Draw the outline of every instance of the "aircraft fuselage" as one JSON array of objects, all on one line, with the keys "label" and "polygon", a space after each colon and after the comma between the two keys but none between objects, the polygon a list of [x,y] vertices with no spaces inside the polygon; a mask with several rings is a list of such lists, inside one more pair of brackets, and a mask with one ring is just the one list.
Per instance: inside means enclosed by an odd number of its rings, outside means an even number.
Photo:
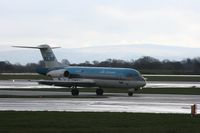
[{"label": "aircraft fuselage", "polygon": [[[41,69],[41,68],[36,71],[40,74],[46,75],[54,79],[56,79],[62,81],[69,81],[67,85],[61,84],[59,85],[62,86],[70,86],[69,82],[80,81],[78,82],[84,81],[82,82],[86,81],[89,82],[88,84],[85,84],[77,83],[77,86],[86,87],[93,87],[91,86],[98,87],[104,87],[129,88],[133,88],[137,89],[141,87],[145,86],[146,83],[144,79],[138,71],[134,69],[126,68],[118,68],[98,67],[84,67],[74,66],[70,66],[68,67],[64,67],[49,69],[45,68]],[[90,81],[92,81],[90,85]]]}]

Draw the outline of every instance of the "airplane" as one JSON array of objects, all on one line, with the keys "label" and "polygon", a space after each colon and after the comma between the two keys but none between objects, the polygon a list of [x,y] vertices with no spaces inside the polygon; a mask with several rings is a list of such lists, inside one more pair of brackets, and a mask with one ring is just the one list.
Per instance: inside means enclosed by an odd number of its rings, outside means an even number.
[{"label": "airplane", "polygon": [[81,89],[85,87],[93,87],[97,88],[96,91],[96,95],[98,96],[102,96],[104,92],[103,88],[121,88],[128,89],[128,96],[132,96],[135,90],[142,89],[146,84],[146,82],[144,78],[137,70],[130,68],[123,68],[101,67],[88,67],[76,66],[64,65],[58,62],[52,50],[53,49],[58,48],[60,47],[51,47],[47,44],[43,44],[36,47],[24,46],[14,46],[12,47],[22,48],[26,48],[39,49],[43,58],[45,66],[46,67],[38,68],[37,67],[36,72],[42,75],[48,76],[51,80],[42,80],[36,81],[40,84],[45,85],[51,85],[56,86],[67,87],[71,88],[71,92],[72,96],[78,96],[79,94],[79,89]]}]

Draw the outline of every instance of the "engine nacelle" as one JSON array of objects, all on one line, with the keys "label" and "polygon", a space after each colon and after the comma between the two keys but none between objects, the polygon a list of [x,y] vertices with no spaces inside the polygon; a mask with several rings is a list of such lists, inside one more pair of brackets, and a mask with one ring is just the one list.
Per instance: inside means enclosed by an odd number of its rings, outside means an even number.
[{"label": "engine nacelle", "polygon": [[69,70],[68,72],[66,69],[60,69],[58,70],[53,70],[49,72],[46,74],[48,77],[55,78],[60,78],[64,77],[69,78],[70,76]]}]

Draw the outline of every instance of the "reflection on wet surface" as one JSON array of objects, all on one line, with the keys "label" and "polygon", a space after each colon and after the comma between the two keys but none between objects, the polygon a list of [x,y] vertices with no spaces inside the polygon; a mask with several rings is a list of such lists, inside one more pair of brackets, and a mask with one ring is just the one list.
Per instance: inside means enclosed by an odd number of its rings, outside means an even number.
[{"label": "reflection on wet surface", "polygon": [[[88,93],[81,93],[81,97],[72,97],[69,91],[67,92],[43,91],[20,90],[22,88],[57,88],[53,86],[49,86],[39,85],[35,82],[31,82],[23,80],[11,81],[13,80],[5,80],[0,82],[0,95],[30,96],[51,95],[57,96],[64,95],[69,95],[65,98],[5,98],[0,98],[0,110],[5,110],[28,111],[73,111],[78,112],[82,111],[103,112],[142,112],[147,113],[145,112],[152,113],[190,113],[190,106],[194,104],[200,105],[200,96],[196,95],[177,95],[155,94],[136,94],[132,97],[128,97],[126,93],[108,93],[104,95],[106,96],[101,97],[97,97],[94,92]],[[200,88],[200,83],[196,82],[148,82],[146,87],[195,87]],[[6,90],[2,88],[15,88],[20,89],[18,90]],[[197,112],[199,113],[199,108]]]},{"label": "reflection on wet surface", "polygon": [[[200,88],[200,82],[184,82],[168,81],[147,81],[147,85],[144,87],[149,88],[185,88],[183,87],[188,88]],[[52,86],[40,85],[36,82],[25,80],[0,80],[0,88],[61,88],[59,87]]]},{"label": "reflection on wet surface", "polygon": [[182,82],[178,81],[180,82],[172,81],[148,81],[146,86],[144,87],[151,88],[200,88],[200,82]]},{"label": "reflection on wet surface", "polygon": [[[195,103],[195,104],[200,105],[200,98],[199,96],[191,95],[178,95],[144,94],[137,94],[132,97],[127,97],[127,95],[125,94],[117,94],[122,96],[119,97],[117,96],[112,95],[114,96],[110,96],[106,98],[97,98],[99,97],[93,98],[0,98],[0,110],[5,110],[28,111],[73,111],[78,112],[82,111],[103,112],[132,112],[155,113],[190,113],[190,106]],[[86,93],[83,95],[87,95]],[[198,112],[199,114],[199,109]]]}]

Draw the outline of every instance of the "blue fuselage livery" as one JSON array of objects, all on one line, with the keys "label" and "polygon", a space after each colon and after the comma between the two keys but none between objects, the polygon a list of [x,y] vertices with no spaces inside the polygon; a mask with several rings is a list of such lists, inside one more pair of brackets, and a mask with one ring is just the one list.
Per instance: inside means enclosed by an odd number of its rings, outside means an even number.
[{"label": "blue fuselage livery", "polygon": [[128,90],[128,95],[132,97],[133,91],[140,89],[146,85],[146,83],[144,79],[138,71],[134,69],[130,68],[123,68],[101,67],[91,67],[71,66],[62,64],[58,62],[53,52],[51,47],[48,45],[41,45],[37,47],[16,46],[14,47],[27,48],[31,48],[40,49],[45,64],[45,68],[37,68],[37,73],[50,77],[53,80],[42,80],[38,81],[39,84],[50,85],[58,86],[67,87],[71,88],[71,92],[73,96],[77,96],[79,94],[79,90],[78,87],[97,87],[96,92],[97,95],[103,95],[103,89],[101,88],[127,88]]},{"label": "blue fuselage livery", "polygon": [[[66,78],[75,79],[79,79],[79,80],[83,79],[94,80],[95,82],[95,84],[86,84],[85,87],[93,86],[94,87],[115,87],[120,88],[118,87],[129,88],[133,88],[137,89],[144,86],[146,84],[144,79],[138,71],[134,69],[126,68],[117,68],[97,67],[82,67],[70,66],[68,67],[62,67],[49,69],[45,68],[38,68],[37,71],[40,74],[46,75],[52,78],[58,78],[64,80],[68,79]],[[61,74],[59,75],[51,75],[51,72],[56,70],[60,71],[61,69]],[[107,82],[105,81],[109,82],[111,83],[104,84]],[[68,87],[68,84],[65,85]]]},{"label": "blue fuselage livery", "polygon": [[66,67],[50,68],[38,68],[37,67],[36,72],[40,74],[47,75],[49,71],[64,69],[70,73],[70,77],[73,78],[77,77],[82,78],[92,78],[103,79],[101,78],[110,79],[116,79],[121,80],[119,79],[136,80],[143,80],[142,76],[140,74],[137,70],[128,68],[120,68],[96,67],[78,67],[68,66],[70,67]]}]

